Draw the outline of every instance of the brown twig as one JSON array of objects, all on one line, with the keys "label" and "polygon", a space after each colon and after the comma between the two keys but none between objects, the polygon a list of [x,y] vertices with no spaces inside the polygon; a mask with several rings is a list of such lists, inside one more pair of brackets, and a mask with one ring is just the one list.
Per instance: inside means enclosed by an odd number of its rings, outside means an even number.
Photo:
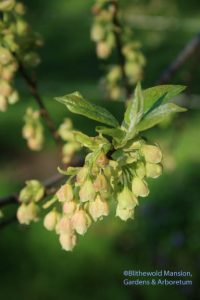
[{"label": "brown twig", "polygon": [[113,0],[111,1],[113,8],[113,16],[114,32],[116,44],[116,48],[118,55],[120,68],[121,68],[123,82],[126,94],[126,100],[129,98],[132,92],[131,85],[130,87],[129,83],[125,70],[125,58],[122,51],[123,45],[121,38],[122,32],[122,26],[119,20],[118,13],[118,9],[119,9],[117,0]]},{"label": "brown twig", "polygon": [[[55,185],[64,179],[64,176],[60,174],[55,174],[55,175],[45,181],[44,180],[44,185],[46,188],[46,194],[47,194],[49,189],[50,189]],[[19,204],[19,198],[17,194],[12,194],[14,195],[11,195],[3,197],[0,198],[0,208],[1,208],[7,205],[12,204]]]},{"label": "brown twig", "polygon": [[[67,177],[61,174],[57,173],[56,174],[49,178],[43,181],[43,183],[46,189],[46,194],[48,194],[48,191],[54,187],[66,178]],[[3,197],[0,198],[0,208],[10,204],[19,204],[19,198],[17,194],[12,194],[14,195],[11,195]],[[76,157],[72,163],[71,166],[82,166],[83,164],[83,158],[79,157]]]},{"label": "brown twig", "polygon": [[41,116],[42,116],[46,124],[54,139],[56,143],[60,144],[61,141],[59,136],[56,130],[56,128],[52,119],[48,111],[45,106],[41,97],[38,91],[37,84],[29,75],[23,65],[17,57],[16,57],[19,67],[19,71],[22,77],[25,81],[27,85],[32,96],[33,96],[37,103],[40,109]]},{"label": "brown twig", "polygon": [[177,56],[171,64],[166,68],[157,81],[157,84],[165,84],[169,82],[174,74],[199,50],[200,46],[200,33],[198,33],[184,48]]},{"label": "brown twig", "polygon": [[[59,182],[60,183],[67,178],[65,176],[58,173],[44,181],[43,183],[46,188],[45,195],[46,196],[55,192],[55,188]],[[7,205],[14,204],[18,204],[19,206],[19,198],[17,194],[13,194],[5,197],[1,197],[0,200],[0,208],[1,208]],[[0,223],[0,229],[2,229],[6,227],[8,225],[16,221],[17,220],[15,215],[8,219],[3,219]],[[80,158],[76,158],[72,164],[74,166],[82,166],[83,164],[83,158],[79,157]],[[55,187],[54,188],[54,189],[51,188]]]},{"label": "brown twig", "polygon": [[[64,176],[60,174],[55,174],[55,175],[48,179],[43,182],[44,185],[46,189],[45,192],[45,196],[52,194],[55,190],[53,192],[52,187],[57,185],[59,183],[64,180],[65,176]],[[19,196],[15,194],[0,198],[0,208],[12,204],[19,205]],[[0,230],[5,228],[8,225],[17,221],[16,215],[14,214],[13,216],[2,220],[0,223]]]}]

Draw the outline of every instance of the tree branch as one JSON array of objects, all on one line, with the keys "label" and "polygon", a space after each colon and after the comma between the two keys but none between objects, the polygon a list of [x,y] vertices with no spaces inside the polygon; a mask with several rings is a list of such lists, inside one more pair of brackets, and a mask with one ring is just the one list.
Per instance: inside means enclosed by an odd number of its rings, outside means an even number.
[{"label": "tree branch", "polygon": [[[55,185],[61,181],[65,178],[65,176],[60,174],[56,174],[42,183],[44,184],[44,185],[46,189],[45,194],[46,195],[48,194],[48,190],[50,189]],[[19,204],[19,196],[16,194],[12,194],[14,195],[11,195],[3,197],[0,198],[0,208],[1,208],[7,205],[12,204]]]},{"label": "tree branch", "polygon": [[[43,181],[43,183],[46,189],[46,195],[48,194],[49,190],[50,190],[67,177],[61,174],[57,173],[56,174],[49,178]],[[19,199],[18,194],[12,194],[14,195],[10,195],[3,197],[0,198],[0,208],[10,204],[19,204]],[[83,158],[79,157],[76,157],[70,166],[82,166],[83,164]]]},{"label": "tree branch", "polygon": [[157,80],[157,84],[165,84],[169,82],[174,74],[199,50],[200,44],[200,33],[198,33],[184,48],[177,56],[173,62],[167,67],[161,75],[159,79]]},{"label": "tree branch", "polygon": [[122,26],[119,20],[118,13],[118,9],[119,9],[117,0],[112,0],[111,3],[112,3],[114,12],[113,11],[113,16],[114,32],[116,44],[116,48],[118,55],[120,68],[121,68],[123,82],[126,94],[126,99],[129,98],[132,92],[131,85],[130,87],[129,83],[125,70],[125,58],[122,51],[123,45],[121,38],[122,30]]},{"label": "tree branch", "polygon": [[19,71],[22,77],[26,83],[32,96],[33,96],[37,103],[40,108],[40,112],[46,124],[54,139],[57,144],[60,144],[61,142],[60,138],[56,130],[56,128],[54,124],[54,122],[51,117],[43,102],[43,101],[38,91],[37,85],[35,81],[30,77],[20,60],[15,56],[18,62],[19,67]]},{"label": "tree branch", "polygon": [[[55,174],[55,175],[48,179],[43,182],[46,188],[45,192],[45,196],[46,196],[53,193],[52,186],[55,186],[65,178],[65,176],[60,174]],[[20,204],[18,195],[13,194],[5,197],[0,198],[0,208],[10,204]],[[0,223],[0,230],[5,228],[6,226],[16,222],[17,221],[16,214],[13,215],[13,216],[2,220]]]}]

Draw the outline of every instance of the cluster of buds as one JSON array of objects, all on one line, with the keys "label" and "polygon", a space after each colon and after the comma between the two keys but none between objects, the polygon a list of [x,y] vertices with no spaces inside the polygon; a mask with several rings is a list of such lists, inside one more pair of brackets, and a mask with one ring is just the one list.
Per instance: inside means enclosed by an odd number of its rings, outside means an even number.
[{"label": "cluster of buds", "polygon": [[20,224],[24,224],[28,225],[33,221],[35,222],[39,220],[39,206],[38,204],[42,199],[44,197],[45,191],[44,187],[39,181],[35,180],[31,180],[26,182],[26,186],[22,189],[19,195],[19,199],[20,205],[17,211],[17,218]]},{"label": "cluster of buds", "polygon": [[13,88],[13,80],[15,73],[18,69],[19,61],[25,66],[30,67],[35,67],[40,63],[40,59],[38,55],[35,51],[36,48],[42,46],[43,42],[40,36],[32,31],[28,23],[24,19],[25,9],[23,4],[14,0],[2,0],[0,3],[0,12],[2,16],[0,23],[0,111],[6,111],[7,105],[9,104],[13,104],[18,101],[18,95],[17,91]]},{"label": "cluster of buds", "polygon": [[[125,60],[124,71],[127,78],[130,86],[134,86],[137,82],[141,80],[143,75],[143,68],[145,64],[145,59],[143,55],[140,50],[140,44],[137,42],[131,42],[131,41],[125,43],[122,49],[122,52],[124,56]],[[110,67],[108,72],[106,76],[105,75],[104,84],[106,85],[106,89],[109,97],[114,100],[118,100],[124,97],[124,91],[122,87],[122,70],[119,65],[114,65]]]},{"label": "cluster of buds", "polygon": [[63,185],[59,189],[56,194],[57,199],[60,204],[61,208],[59,212],[54,209],[47,214],[44,220],[44,225],[47,230],[54,230],[59,236],[59,240],[63,249],[70,252],[76,244],[77,239],[77,235],[85,235],[93,220],[94,222],[108,215],[109,211],[108,199],[109,193],[108,195],[109,184],[105,176],[102,171],[106,165],[108,161],[104,154],[99,156],[97,163],[90,173],[90,168],[87,164],[81,168],[78,168],[76,173],[73,177],[73,184],[72,181],[72,177]]},{"label": "cluster of buds", "polygon": [[22,134],[25,139],[26,139],[28,147],[32,150],[34,151],[38,151],[42,148],[44,140],[44,131],[40,116],[40,112],[36,110],[36,111],[29,107],[26,112],[25,116],[24,117],[25,124],[22,130]]},{"label": "cluster of buds", "polygon": [[47,230],[54,230],[59,236],[59,240],[63,250],[72,251],[77,241],[77,235],[84,235],[92,223],[102,219],[109,214],[110,201],[114,200],[116,204],[116,216],[125,221],[134,217],[134,209],[139,203],[139,197],[147,197],[149,193],[149,189],[145,178],[156,178],[162,174],[162,167],[161,163],[162,157],[162,153],[159,147],[155,145],[151,145],[142,139],[135,139],[128,142],[124,147],[113,152],[111,157],[103,151],[89,153],[86,157],[84,166],[80,168],[71,168],[68,174],[72,174],[67,182],[59,188],[55,196],[56,200],[60,207],[54,208],[47,214],[44,220],[44,225]]},{"label": "cluster of buds", "polygon": [[[93,8],[94,20],[91,31],[91,38],[96,44],[96,50],[97,56],[101,59],[107,59],[111,54],[116,45],[115,39],[116,34],[120,35],[121,47],[121,51],[124,58],[124,71],[127,78],[130,86],[134,86],[137,82],[142,79],[143,73],[143,68],[145,64],[145,59],[141,51],[141,47],[139,43],[135,41],[134,43],[132,40],[132,31],[128,28],[123,28],[119,25],[116,25],[116,18],[118,18],[116,9],[116,5],[111,1],[106,0],[101,1],[97,0]],[[124,89],[121,87],[123,78],[122,69],[117,63],[116,65],[110,66],[107,73],[105,77],[102,81],[106,89],[107,94],[110,99],[117,100],[124,98]]]},{"label": "cluster of buds", "polygon": [[8,49],[7,49],[0,44],[0,111],[5,112],[8,104],[13,104],[17,102],[18,100],[18,95],[17,91],[13,88],[12,81],[18,66],[13,56]]},{"label": "cluster of buds", "polygon": [[62,124],[60,126],[58,130],[58,133],[61,138],[64,142],[65,143],[63,147],[62,148],[62,161],[67,164],[71,161],[74,155],[81,147],[80,143],[78,143],[75,139],[74,133],[73,130],[73,125],[71,119],[67,118],[66,118]]},{"label": "cluster of buds", "polygon": [[125,221],[130,218],[134,218],[134,211],[135,207],[139,204],[138,197],[147,197],[149,193],[149,189],[145,178],[155,178],[159,177],[162,173],[162,167],[161,163],[162,157],[162,153],[159,147],[155,145],[151,145],[147,143],[142,139],[137,140],[131,141],[124,148],[120,150],[121,152],[115,154],[118,162],[121,166],[120,175],[123,188],[121,192],[118,193],[117,198],[118,203],[117,206],[116,215]]},{"label": "cluster of buds", "polygon": [[95,42],[96,44],[96,52],[97,56],[101,59],[105,59],[109,57],[112,52],[112,51],[115,46],[115,38],[113,28],[113,18],[114,12],[113,5],[107,1],[97,1],[93,7],[93,11],[94,15],[95,15],[93,24],[91,30],[91,40]]}]

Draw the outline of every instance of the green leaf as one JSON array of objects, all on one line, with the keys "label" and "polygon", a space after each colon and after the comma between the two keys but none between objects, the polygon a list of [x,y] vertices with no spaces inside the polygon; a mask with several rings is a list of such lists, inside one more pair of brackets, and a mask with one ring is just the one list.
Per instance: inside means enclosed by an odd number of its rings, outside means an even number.
[{"label": "green leaf", "polygon": [[74,137],[74,139],[82,145],[92,150],[96,149],[98,146],[94,139],[95,138],[90,137],[85,134],[84,134],[81,132],[77,131],[73,131]]},{"label": "green leaf", "polygon": [[137,128],[137,132],[143,131],[148,129],[154,126],[163,121],[168,117],[173,114],[178,112],[182,112],[186,111],[186,109],[176,105],[176,104],[171,103],[167,103],[167,104],[162,105],[155,109],[144,117],[138,125]]},{"label": "green leaf", "polygon": [[79,170],[82,168],[79,167],[68,167],[66,168],[68,169],[64,170],[59,167],[57,169],[60,174],[67,175],[76,175]]},{"label": "green leaf", "polygon": [[[165,103],[180,93],[184,90],[185,90],[186,86],[180,85],[159,85],[161,86],[157,86],[149,88],[143,91],[144,101],[144,114],[148,112],[152,107],[157,108],[155,107]],[[157,105],[154,105],[156,104],[157,102]]]},{"label": "green leaf", "polygon": [[124,151],[120,149],[116,151],[112,154],[112,158],[117,161],[123,158],[124,156]]},{"label": "green leaf", "polygon": [[83,133],[78,131],[73,131],[74,136],[75,140],[85,147],[89,148],[90,150],[94,151],[98,149],[110,149],[110,145],[111,146],[109,142],[106,138],[102,136],[90,137]]},{"label": "green leaf", "polygon": [[125,135],[125,133],[122,129],[118,128],[110,128],[101,126],[97,126],[95,130],[100,133],[105,135],[110,136],[114,139],[119,140],[123,139]]},{"label": "green leaf", "polygon": [[115,117],[107,110],[104,108],[88,102],[83,97],[79,92],[74,92],[74,93],[66,95],[62,97],[56,97],[55,99],[63,104],[65,104],[70,111],[74,113],[82,115],[88,118],[110,126],[115,127],[119,126],[119,124]]},{"label": "green leaf", "polygon": [[129,140],[133,138],[135,134],[135,130],[136,126],[139,122],[141,119],[143,115],[144,100],[142,91],[140,83],[138,83],[135,89],[134,95],[129,102],[124,116],[124,120],[122,126],[122,128],[124,128],[126,132],[126,135],[124,139],[124,142]]}]

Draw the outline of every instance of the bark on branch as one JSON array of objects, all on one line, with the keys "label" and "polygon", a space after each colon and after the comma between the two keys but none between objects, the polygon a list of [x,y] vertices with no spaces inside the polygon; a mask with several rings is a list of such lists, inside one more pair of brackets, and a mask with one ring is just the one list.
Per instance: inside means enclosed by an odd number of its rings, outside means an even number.
[{"label": "bark on branch", "polygon": [[19,67],[19,71],[22,77],[26,83],[28,87],[31,94],[36,101],[40,109],[40,112],[42,117],[46,124],[54,139],[57,144],[60,144],[61,142],[60,138],[57,132],[54,122],[51,117],[48,111],[45,106],[43,101],[38,91],[38,89],[36,81],[32,79],[30,75],[28,73],[19,59],[15,56],[18,62]]},{"label": "bark on branch", "polygon": [[198,33],[184,48],[177,56],[174,60],[163,72],[160,77],[157,81],[157,84],[164,84],[168,83],[176,72],[193,56],[196,52],[200,50],[200,33]]},{"label": "bark on branch", "polygon": [[123,84],[125,89],[126,95],[126,100],[129,98],[132,92],[132,89],[129,83],[128,78],[125,71],[125,58],[122,51],[123,45],[123,43],[121,37],[123,33],[123,29],[119,19],[118,12],[119,11],[118,2],[117,0],[112,0],[111,2],[113,6],[113,10],[114,10],[113,16],[114,32],[116,44],[116,49],[118,54],[119,64],[121,69],[122,75]]}]

